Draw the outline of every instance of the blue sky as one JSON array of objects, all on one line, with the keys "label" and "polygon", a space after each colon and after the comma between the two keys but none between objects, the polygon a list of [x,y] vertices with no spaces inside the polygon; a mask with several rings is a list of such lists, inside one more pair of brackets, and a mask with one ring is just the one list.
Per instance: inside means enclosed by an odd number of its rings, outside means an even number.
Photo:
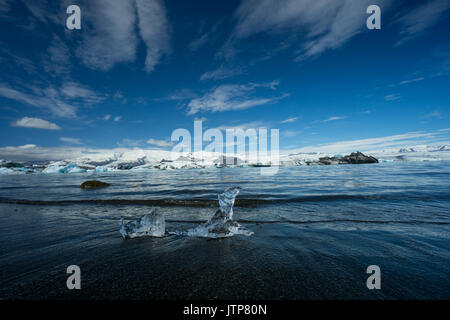
[{"label": "blue sky", "polygon": [[[177,128],[193,129],[193,119],[204,119],[204,128],[242,127],[247,128],[267,127],[280,129],[280,148],[290,149],[385,137],[382,141],[409,144],[448,141],[449,116],[450,36],[450,0],[413,1],[295,0],[191,1],[123,0],[119,1],[94,0],[54,1],[0,0],[0,116],[2,153],[26,146],[106,149],[123,148],[170,148],[170,134]],[[75,3],[81,8],[82,30],[66,30],[66,7]],[[366,8],[373,3],[381,7],[381,30],[368,30]]]}]

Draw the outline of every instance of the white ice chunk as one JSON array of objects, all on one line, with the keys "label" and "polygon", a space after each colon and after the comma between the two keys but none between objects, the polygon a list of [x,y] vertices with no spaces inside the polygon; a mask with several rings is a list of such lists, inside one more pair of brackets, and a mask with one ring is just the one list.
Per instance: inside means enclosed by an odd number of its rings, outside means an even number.
[{"label": "white ice chunk", "polygon": [[218,195],[219,203],[219,208],[212,218],[207,222],[193,229],[190,229],[184,232],[175,232],[175,234],[181,234],[191,236],[214,238],[230,237],[239,234],[249,236],[253,234],[253,232],[246,229],[237,222],[232,220],[233,212],[233,207],[236,197],[242,188],[239,187],[232,187],[227,189],[222,193]]},{"label": "white ice chunk", "polygon": [[120,225],[121,227],[120,232],[124,239],[140,237],[144,236],[163,237],[165,234],[165,220],[163,215],[157,212],[157,208],[153,208],[149,214],[143,216],[138,220],[129,222],[125,224],[123,218],[120,221]]},{"label": "white ice chunk", "polygon": [[0,167],[0,174],[10,174],[14,173],[14,170],[7,168],[2,167],[1,169]]},{"label": "white ice chunk", "polygon": [[86,169],[82,168],[81,168],[76,164],[72,163],[72,164],[65,165],[61,165],[58,163],[49,166],[43,170],[43,173],[82,173],[86,172]]}]

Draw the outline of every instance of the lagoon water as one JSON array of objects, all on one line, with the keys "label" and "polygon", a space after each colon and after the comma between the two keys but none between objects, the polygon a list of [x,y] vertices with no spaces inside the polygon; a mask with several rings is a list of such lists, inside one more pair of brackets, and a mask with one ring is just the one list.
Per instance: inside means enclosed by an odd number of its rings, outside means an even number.
[{"label": "lagoon water", "polygon": [[[302,299],[450,299],[450,163],[445,161],[431,162],[402,162],[359,165],[314,166],[281,168],[275,176],[261,176],[259,168],[196,169],[165,171],[156,169],[143,172],[124,171],[107,173],[0,175],[0,299]],[[150,211],[152,205],[165,215],[167,232],[187,230],[209,219],[217,208],[217,194],[232,186],[242,187],[234,208],[234,219],[254,233],[250,236],[240,235],[223,239],[209,239],[176,235],[154,238],[148,237],[124,241],[119,232],[119,218],[133,219]],[[82,290],[68,290],[66,286],[66,267],[77,264],[81,269]],[[369,290],[366,286],[368,265],[378,265],[381,270],[381,290]],[[107,182],[112,185],[106,189],[84,190],[78,187],[83,181],[94,179]]]}]

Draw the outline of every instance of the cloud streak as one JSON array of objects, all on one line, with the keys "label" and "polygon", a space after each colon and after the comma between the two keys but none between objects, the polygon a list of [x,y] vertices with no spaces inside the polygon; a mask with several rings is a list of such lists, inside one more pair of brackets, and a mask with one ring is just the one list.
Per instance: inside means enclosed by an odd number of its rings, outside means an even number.
[{"label": "cloud streak", "polygon": [[333,116],[327,119],[326,119],[322,121],[326,123],[328,122],[340,120],[346,119],[348,117],[346,116]]},{"label": "cloud streak", "polygon": [[73,82],[69,82],[58,88],[51,86],[42,89],[40,86],[30,86],[27,92],[11,87],[8,85],[0,83],[0,96],[12,100],[28,105],[48,110],[54,115],[59,117],[72,118],[76,116],[77,104],[90,105],[102,102],[106,98],[96,94],[95,92],[80,84]]},{"label": "cloud streak", "polygon": [[402,15],[397,21],[397,22],[401,24],[402,29],[401,34],[401,38],[397,45],[400,45],[418,36],[447,16],[447,13],[450,9],[450,2],[447,0],[432,0],[425,2],[414,9]]},{"label": "cloud streak", "polygon": [[292,153],[313,152],[330,153],[353,152],[357,150],[362,152],[367,151],[379,151],[386,148],[404,147],[412,144],[425,143],[435,143],[440,137],[448,138],[448,132],[446,130],[441,130],[429,132],[414,132],[375,138],[339,141],[332,143],[315,146],[308,146],[293,150],[282,152],[285,153]]},{"label": "cloud streak", "polygon": [[81,140],[76,138],[65,137],[61,137],[59,140],[66,143],[80,145],[82,144]]},{"label": "cloud streak", "polygon": [[[360,32],[365,31],[366,8],[374,1],[366,0],[343,0],[339,1],[329,0],[303,1],[291,0],[245,0],[236,11],[235,16],[237,21],[233,36],[233,40],[243,39],[262,32],[279,33],[287,31],[304,35],[303,45],[299,48],[296,60],[301,60],[316,56],[329,49],[339,48]],[[387,9],[391,1],[384,0],[377,3],[382,9]]]},{"label": "cloud streak", "polygon": [[97,0],[95,1],[88,1],[84,4],[88,9],[84,10],[86,23],[90,29],[84,36],[81,46],[77,49],[77,54],[86,66],[104,71],[109,70],[117,64],[135,61],[140,37],[146,45],[145,71],[149,72],[153,71],[163,55],[169,52],[170,48],[169,38],[170,34],[170,28],[167,18],[165,6],[161,0],[126,0],[116,1],[112,4],[106,0]]},{"label": "cloud streak", "polygon": [[252,83],[244,85],[230,84],[221,85],[213,89],[202,97],[191,100],[188,105],[188,115],[192,115],[202,111],[213,112],[221,112],[233,110],[240,110],[247,109],[252,107],[265,105],[273,103],[287,96],[288,95],[284,95],[273,97],[255,97],[254,94],[257,89],[270,89],[275,90],[279,83],[277,80],[270,83],[262,83],[258,84]]},{"label": "cloud streak", "polygon": [[41,129],[48,130],[60,130],[61,128],[57,125],[48,121],[39,118],[35,118],[25,117],[23,118],[18,120],[12,123],[11,125],[16,127],[31,128]]},{"label": "cloud streak", "polygon": [[148,144],[153,145],[160,147],[167,147],[172,146],[172,142],[167,141],[163,140],[159,140],[150,138],[147,141]]}]

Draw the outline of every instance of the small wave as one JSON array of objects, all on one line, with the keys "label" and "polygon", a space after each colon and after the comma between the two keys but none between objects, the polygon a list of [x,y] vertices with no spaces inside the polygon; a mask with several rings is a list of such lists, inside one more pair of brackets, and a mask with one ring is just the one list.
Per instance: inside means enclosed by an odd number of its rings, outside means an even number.
[{"label": "small wave", "polygon": [[423,224],[446,225],[450,225],[450,222],[440,221],[409,220],[373,220],[351,219],[339,219],[317,220],[304,220],[300,221],[287,219],[265,221],[265,220],[260,221],[252,220],[239,219],[238,222],[246,224],[275,224],[279,223],[298,224],[310,224],[333,223],[352,223],[375,224],[406,224],[410,225],[417,224]]},{"label": "small wave", "polygon": [[[409,195],[400,193],[398,194],[390,194],[368,195],[363,194],[355,195],[338,194],[322,195],[318,195],[290,198],[280,198],[264,199],[258,198],[238,199],[234,202],[236,207],[256,207],[261,205],[282,204],[312,202],[343,201],[362,201],[385,200],[399,200],[403,201],[412,200],[450,200],[450,194],[411,194]],[[214,199],[118,199],[84,199],[62,200],[38,200],[16,199],[0,198],[0,203],[13,204],[50,206],[53,205],[58,206],[84,204],[126,205],[139,205],[175,207],[215,207],[218,201]]]},{"label": "small wave", "polygon": [[[311,224],[334,223],[350,223],[373,224],[406,224],[410,225],[419,224],[446,225],[450,225],[450,222],[440,221],[409,220],[374,220],[352,219],[336,219],[314,220],[292,220],[288,219],[272,220],[259,220],[239,219],[234,220],[239,223],[246,224]],[[205,222],[205,220],[194,220],[172,219],[167,219],[166,222],[176,223],[197,224]]]}]

